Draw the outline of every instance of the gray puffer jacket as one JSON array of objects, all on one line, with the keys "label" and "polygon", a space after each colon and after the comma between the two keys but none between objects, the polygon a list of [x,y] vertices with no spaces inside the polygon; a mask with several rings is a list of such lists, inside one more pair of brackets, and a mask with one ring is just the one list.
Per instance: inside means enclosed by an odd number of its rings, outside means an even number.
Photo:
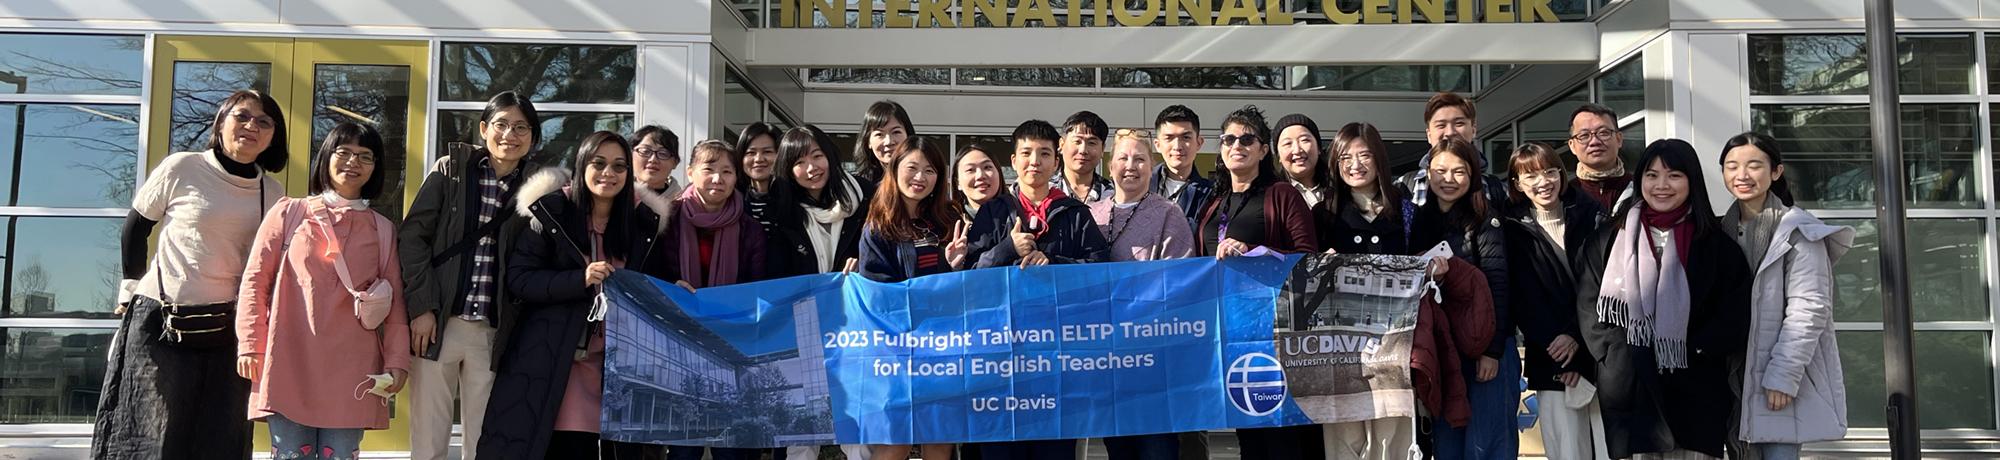
[{"label": "gray puffer jacket", "polygon": [[[1832,312],[1835,290],[1832,273],[1833,264],[1851,247],[1856,232],[1850,227],[1827,225],[1801,208],[1786,208],[1767,251],[1755,270],[1751,316],[1742,389],[1740,439],[1751,443],[1800,443],[1843,439],[1848,425],[1844,378],[1834,334]],[[1793,395],[1794,401],[1783,410],[1770,411],[1765,395],[1766,388]]]}]

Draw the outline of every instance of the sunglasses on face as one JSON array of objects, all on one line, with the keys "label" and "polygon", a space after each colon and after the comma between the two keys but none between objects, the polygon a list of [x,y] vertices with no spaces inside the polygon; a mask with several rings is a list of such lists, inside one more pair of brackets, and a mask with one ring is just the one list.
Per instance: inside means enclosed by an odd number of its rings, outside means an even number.
[{"label": "sunglasses on face", "polygon": [[1219,139],[1222,145],[1227,146],[1235,146],[1239,145],[1248,146],[1253,146],[1261,144],[1261,139],[1255,134],[1246,134],[1240,135],[1223,134]]}]

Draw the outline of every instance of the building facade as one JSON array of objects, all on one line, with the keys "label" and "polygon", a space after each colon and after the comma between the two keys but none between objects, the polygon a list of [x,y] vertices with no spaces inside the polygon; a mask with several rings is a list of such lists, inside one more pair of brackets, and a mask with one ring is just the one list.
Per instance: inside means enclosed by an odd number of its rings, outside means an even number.
[{"label": "building facade", "polygon": [[[1472,0],[1379,0],[1125,1],[1100,14],[1090,2],[881,1],[695,0],[183,0],[171,2],[12,0],[0,4],[0,172],[0,222],[0,436],[87,436],[106,348],[116,324],[111,312],[119,270],[117,232],[134,190],[155,160],[200,146],[216,101],[236,88],[266,89],[285,106],[294,164],[303,165],[319,134],[344,119],[374,122],[389,138],[394,198],[377,200],[393,216],[414,193],[426,164],[456,143],[476,143],[476,115],[489,95],[506,89],[530,93],[543,113],[541,161],[554,161],[589,131],[660,124],[680,133],[685,147],[705,138],[729,139],[747,123],[816,124],[850,143],[868,103],[893,98],[909,109],[919,134],[952,145],[1005,145],[1007,132],[1026,118],[1059,120],[1076,110],[1094,110],[1116,128],[1146,128],[1165,106],[1184,103],[1201,113],[1210,141],[1227,111],[1253,103],[1272,115],[1306,113],[1330,130],[1350,121],[1374,122],[1391,141],[1395,168],[1409,169],[1424,148],[1421,103],[1437,90],[1465,93],[1477,101],[1480,144],[1496,157],[1527,141],[1564,147],[1570,110],[1587,101],[1617,109],[1631,158],[1649,140],[1680,137],[1699,147],[1714,178],[1724,138],[1751,129],[1779,138],[1799,202],[1826,219],[1860,229],[1859,245],[1836,268],[1841,290],[1835,317],[1849,388],[1851,439],[1813,448],[1864,453],[1885,449],[1879,301],[1861,3],[1853,0]],[[1897,5],[1912,278],[1922,425],[1930,449],[1988,452],[2000,438],[2000,345],[1995,344],[2000,224],[1993,146],[2000,105],[2000,0],[1899,0]],[[408,449],[402,436],[370,434],[364,448],[385,453]],[[1206,6],[1133,17],[1157,5],[1255,5],[1249,12]],[[281,177],[294,196],[304,194],[304,167]]]}]

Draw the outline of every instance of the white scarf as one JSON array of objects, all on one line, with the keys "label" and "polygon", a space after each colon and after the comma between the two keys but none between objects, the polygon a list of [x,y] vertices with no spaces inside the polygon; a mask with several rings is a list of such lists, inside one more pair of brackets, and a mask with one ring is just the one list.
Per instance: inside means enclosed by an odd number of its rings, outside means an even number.
[{"label": "white scarf", "polygon": [[842,193],[829,208],[817,208],[803,203],[799,205],[806,214],[805,231],[812,246],[820,273],[833,272],[836,255],[835,246],[845,220],[855,212],[858,204],[855,196],[860,186],[851,176],[841,175],[843,182]]}]

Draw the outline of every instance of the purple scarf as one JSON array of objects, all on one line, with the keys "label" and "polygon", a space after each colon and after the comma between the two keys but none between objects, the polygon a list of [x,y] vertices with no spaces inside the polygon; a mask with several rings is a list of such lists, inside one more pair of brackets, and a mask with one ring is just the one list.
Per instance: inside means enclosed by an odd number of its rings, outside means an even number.
[{"label": "purple scarf", "polygon": [[[684,190],[676,200],[677,204],[680,262],[680,267],[683,278],[696,288],[734,284],[737,280],[739,255],[744,209],[743,200],[734,194],[720,210],[708,211],[702,204],[697,188],[691,187]],[[701,257],[699,230],[711,230],[713,239],[712,260],[707,263],[706,278],[698,275],[704,273]]]},{"label": "purple scarf", "polygon": [[1683,264],[1691,242],[1692,225],[1685,222],[1686,211],[1679,211],[1680,217],[1672,227],[1673,237],[1667,238],[1666,250],[1655,252],[1651,246],[1650,223],[1659,219],[1641,219],[1643,211],[1630,211],[1612,246],[1598,294],[1596,305],[1599,322],[1625,328],[1627,345],[1652,347],[1657,363],[1657,368],[1664,372],[1687,367],[1686,346],[1691,301],[1687,276]]}]

